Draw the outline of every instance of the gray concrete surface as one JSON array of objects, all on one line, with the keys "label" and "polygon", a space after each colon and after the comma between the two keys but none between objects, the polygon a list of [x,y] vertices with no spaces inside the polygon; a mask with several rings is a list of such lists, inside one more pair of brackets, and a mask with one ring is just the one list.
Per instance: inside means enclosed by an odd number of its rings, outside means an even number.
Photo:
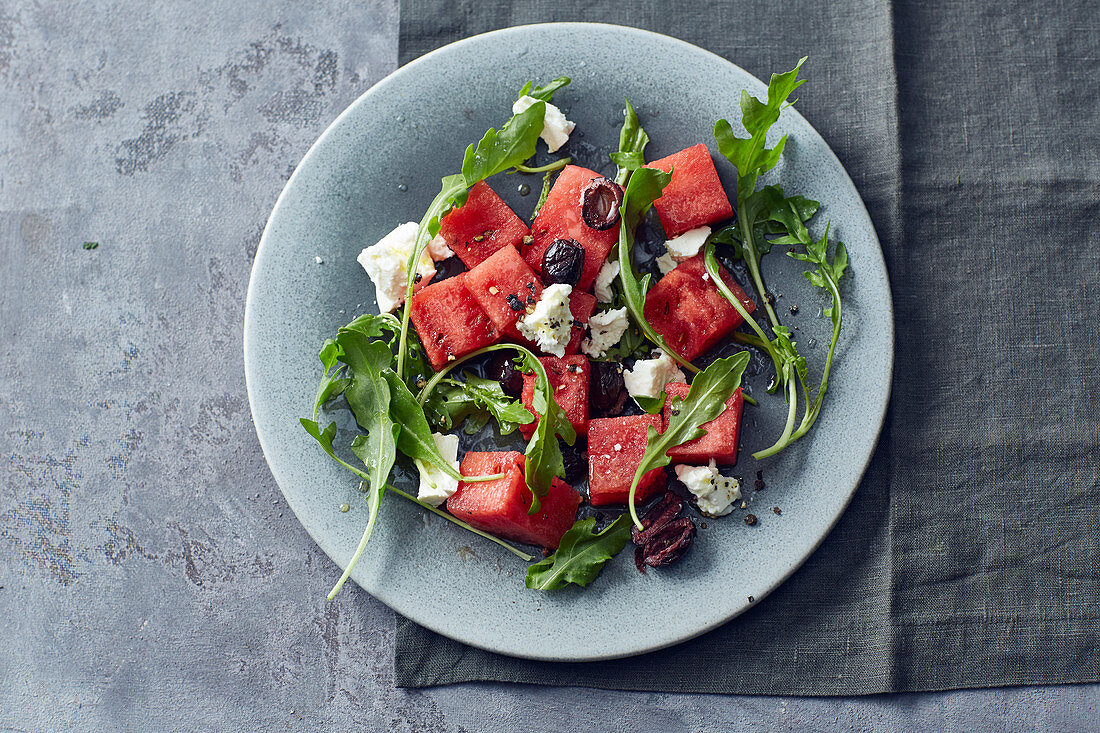
[{"label": "gray concrete surface", "polygon": [[477,685],[408,692],[391,686],[393,614],[353,587],[329,604],[322,599],[338,573],[283,506],[252,431],[242,373],[241,328],[250,263],[269,210],[295,163],[336,114],[396,64],[397,2],[88,2],[72,4],[4,0],[0,10],[0,530],[0,731],[214,730],[351,729],[414,731],[609,730],[1082,730],[1097,726],[1100,686],[992,690],[852,699],[743,698]]}]

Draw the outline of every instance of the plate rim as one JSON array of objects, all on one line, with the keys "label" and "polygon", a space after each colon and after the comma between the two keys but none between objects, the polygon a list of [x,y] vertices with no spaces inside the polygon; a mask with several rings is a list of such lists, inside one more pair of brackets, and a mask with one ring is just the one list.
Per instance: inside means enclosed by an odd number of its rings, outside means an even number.
[{"label": "plate rim", "polygon": [[[520,652],[506,651],[461,638],[432,622],[406,617],[425,628],[460,643],[501,655],[546,662],[577,662],[619,659],[661,650],[686,642],[728,623],[759,603],[784,583],[816,552],[847,510],[866,473],[881,437],[892,394],[896,331],[892,289],[880,238],[860,193],[849,173],[820,132],[795,107],[785,111],[795,116],[822,145],[847,184],[855,191],[860,208],[878,251],[886,293],[884,319],[888,324],[889,357],[883,377],[885,385],[875,419],[874,435],[854,483],[846,492],[843,501],[825,529],[806,550],[749,603],[739,606],[723,617],[701,625],[691,632],[616,653],[577,654],[556,654],[538,650]],[[250,375],[255,369],[256,356],[250,344],[255,333],[256,293],[255,283],[261,260],[265,258],[272,226],[295,186],[301,172],[342,122],[381,89],[453,48],[477,43],[487,38],[532,32],[546,28],[582,30],[595,27],[618,33],[633,34],[675,44],[729,66],[762,84],[761,80],[735,63],[707,49],[676,37],[636,27],[594,22],[548,22],[512,26],[471,36],[437,48],[395,69],[373,84],[341,111],[310,146],[283,187],[265,223],[251,268],[246,296],[242,337],[246,391],[252,420],[265,462],[280,491],[294,512],[290,499],[275,473],[261,426],[256,420],[255,389]],[[345,565],[326,549],[327,543],[295,512],[295,517],[310,537],[341,571]],[[383,594],[363,587],[353,573],[351,578],[359,587],[395,612],[400,613]]]}]

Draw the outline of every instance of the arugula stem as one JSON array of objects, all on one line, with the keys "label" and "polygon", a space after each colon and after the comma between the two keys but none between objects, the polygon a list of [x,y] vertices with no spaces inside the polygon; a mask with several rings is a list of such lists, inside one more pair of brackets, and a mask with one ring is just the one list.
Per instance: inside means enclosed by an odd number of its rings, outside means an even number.
[{"label": "arugula stem", "polygon": [[[347,580],[360,558],[370,538],[379,513],[376,508],[370,512],[368,521],[360,541],[352,557],[346,566],[340,578],[327,596],[327,600],[333,600]],[[386,487],[381,485],[376,491],[372,490],[369,501],[377,506]]]},{"label": "arugula stem", "polygon": [[758,460],[779,453],[791,442],[791,437],[794,427],[797,411],[797,386],[793,377],[789,372],[790,366],[784,369],[787,384],[788,416],[783,432],[774,444],[770,447],[752,454],[753,458]]},{"label": "arugula stem", "polygon": [[741,332],[734,332],[733,337],[738,342],[764,350],[768,350],[768,346],[766,342],[755,336]]},{"label": "arugula stem", "polygon": [[799,427],[792,435],[790,442],[793,442],[806,434],[810,429],[818,417],[826,389],[837,342],[839,338],[842,320],[842,309],[838,283],[828,274],[823,275],[832,296],[836,317],[826,360],[817,394],[812,404],[808,404],[805,415]]},{"label": "arugula stem", "polygon": [[758,340],[752,339],[747,335],[735,333],[734,338],[748,344],[753,345],[767,352],[771,358],[776,372],[778,385],[778,376],[781,370],[779,359],[766,334],[740,301],[732,292],[720,276],[719,266],[714,254],[715,248],[713,243],[708,243],[705,250],[704,263],[708,273],[720,292],[757,334]]},{"label": "arugula stem", "polygon": [[430,239],[430,222],[434,219],[438,220],[450,204],[453,198],[466,189],[465,182],[461,180],[461,176],[450,176],[443,180],[442,189],[432,202],[419,223],[415,245],[409,259],[405,303],[403,309],[397,354],[396,373],[401,379],[405,378],[404,369],[406,353],[408,349],[408,331],[411,311],[410,307],[415,284],[417,265]]},{"label": "arugula stem", "polygon": [[748,268],[755,287],[763,303],[772,327],[780,325],[778,318],[768,298],[768,294],[763,282],[760,267],[760,257],[757,252],[755,245],[751,228],[751,223],[743,202],[738,202],[738,221],[742,234],[742,245],[747,256],[743,258]]},{"label": "arugula stem", "polygon": [[534,560],[533,556],[518,549],[498,538],[490,534],[475,528],[467,523],[431,505],[421,501],[413,496],[392,486],[387,486],[387,490],[394,493],[451,522],[499,545],[528,562]]},{"label": "arugula stem", "polygon": [[572,158],[566,157],[545,165],[535,167],[518,164],[515,166],[513,171],[508,172],[513,173],[517,172],[531,174],[542,173],[554,171],[564,167],[572,162]]}]

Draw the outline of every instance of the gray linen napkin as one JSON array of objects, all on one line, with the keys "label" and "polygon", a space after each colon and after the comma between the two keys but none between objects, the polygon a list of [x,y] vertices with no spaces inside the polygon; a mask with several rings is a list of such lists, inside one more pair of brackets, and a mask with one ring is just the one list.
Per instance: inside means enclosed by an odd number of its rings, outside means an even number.
[{"label": "gray linen napkin", "polygon": [[813,92],[801,95],[799,108],[830,144],[856,182],[879,232],[891,278],[897,322],[897,349],[892,404],[875,458],[847,513],[814,556],[782,587],[747,613],[716,631],[668,650],[612,662],[554,664],[509,658],[464,646],[398,617],[395,657],[395,684],[408,687],[486,680],[660,691],[833,695],[1100,680],[1100,388],[1100,234],[1100,53],[1100,13],[1090,0],[1037,4],[1011,0],[990,7],[960,0],[894,3],[854,0],[722,4],[700,1],[663,2],[402,0],[400,50],[402,63],[454,40],[508,25],[546,21],[585,20],[635,25],[685,39],[724,56],[762,78],[808,53]]}]

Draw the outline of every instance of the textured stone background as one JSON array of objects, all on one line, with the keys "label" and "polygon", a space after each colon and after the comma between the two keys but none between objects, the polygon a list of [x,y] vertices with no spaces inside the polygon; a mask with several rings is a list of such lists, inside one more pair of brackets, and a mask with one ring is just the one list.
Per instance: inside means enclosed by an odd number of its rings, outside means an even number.
[{"label": "textured stone background", "polygon": [[334,729],[439,730],[814,730],[829,727],[862,730],[1088,729],[1098,721],[1099,686],[997,690],[851,699],[739,698],[477,685],[412,692],[393,689],[391,678],[393,617],[387,608],[353,587],[329,604],[322,600],[338,573],[283,506],[252,430],[243,382],[240,328],[250,265],[268,212],[294,165],[329,122],[360,93],[396,66],[397,2],[87,2],[71,5],[3,0],[0,14],[0,505],[0,731],[207,730],[314,729],[323,721]]}]

